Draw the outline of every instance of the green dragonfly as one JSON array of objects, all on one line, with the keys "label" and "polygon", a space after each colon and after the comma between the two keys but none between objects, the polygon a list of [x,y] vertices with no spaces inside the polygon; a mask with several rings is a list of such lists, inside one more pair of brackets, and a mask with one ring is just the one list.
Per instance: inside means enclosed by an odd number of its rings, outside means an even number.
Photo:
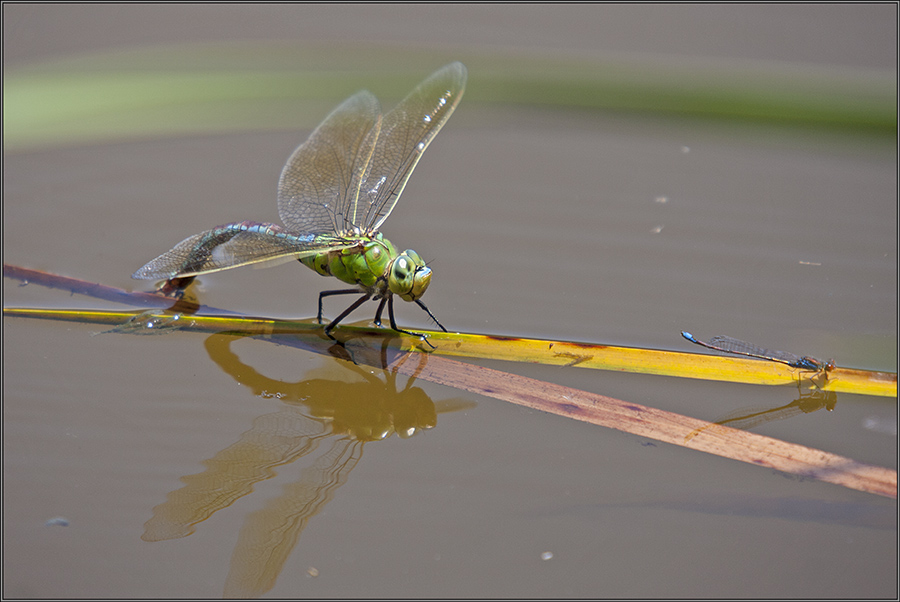
[{"label": "green dragonfly", "polygon": [[291,155],[281,172],[278,188],[278,209],[283,225],[245,221],[226,224],[187,238],[134,273],[133,279],[167,280],[160,290],[166,293],[182,291],[196,276],[250,264],[295,258],[323,276],[332,276],[356,288],[322,291],[319,296],[318,321],[322,324],[323,300],[326,296],[361,293],[361,297],[323,329],[330,338],[333,327],[369,299],[380,301],[373,322],[381,328],[381,315],[387,303],[391,328],[402,333],[424,336],[398,328],[394,317],[393,296],[418,304],[442,330],[447,331],[420,300],[431,281],[432,271],[413,249],[401,252],[378,231],[390,215],[421,156],[458,105],[465,88],[467,71],[463,63],[455,62],[436,71],[413,90],[398,106],[384,116],[375,95],[362,90],[339,105]]}]

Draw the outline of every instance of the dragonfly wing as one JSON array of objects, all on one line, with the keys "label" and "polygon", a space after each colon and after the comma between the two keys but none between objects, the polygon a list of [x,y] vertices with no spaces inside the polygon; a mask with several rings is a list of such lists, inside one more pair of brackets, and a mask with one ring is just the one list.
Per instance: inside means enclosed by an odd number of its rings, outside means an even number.
[{"label": "dragonfly wing", "polygon": [[381,119],[381,111],[377,100],[369,91],[361,91],[339,105],[291,155],[281,173],[278,189],[278,208],[280,217],[289,230],[300,233],[345,232],[352,223],[347,216],[348,207],[355,206],[362,173],[369,164]]},{"label": "dragonfly wing", "polygon": [[330,250],[349,248],[358,245],[357,241],[330,236],[296,235],[287,232],[278,225],[249,222],[240,222],[225,225],[189,237],[167,252],[148,263],[133,274],[131,278],[158,280],[194,276],[251,264],[260,263],[290,256],[299,258]]},{"label": "dragonfly wing", "polygon": [[454,111],[463,94],[468,72],[462,63],[455,62],[438,70],[421,83],[395,108],[384,116],[371,159],[363,175],[355,210],[350,211],[354,216],[353,225],[364,231],[377,230],[391,213],[417,163],[428,146]]}]

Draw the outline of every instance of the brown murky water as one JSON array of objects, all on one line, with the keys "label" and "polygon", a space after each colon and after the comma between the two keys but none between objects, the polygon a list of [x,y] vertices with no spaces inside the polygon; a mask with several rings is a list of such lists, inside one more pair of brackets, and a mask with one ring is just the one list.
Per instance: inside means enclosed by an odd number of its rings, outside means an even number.
[{"label": "brown murky water", "polygon": [[[4,595],[10,597],[206,597],[247,594],[281,597],[883,597],[896,596],[896,502],[745,465],[355,367],[295,349],[181,333],[160,336],[90,335],[104,328],[4,318]],[[436,271],[426,302],[448,329],[688,350],[679,330],[741,337],[772,348],[837,360],[840,365],[897,371],[897,159],[893,142],[828,134],[484,106],[465,100],[422,161],[383,232],[398,245],[418,250]],[[805,30],[795,11],[777,17],[751,6],[742,23],[768,41],[729,37],[733,19],[722,8],[566,7],[412,8],[400,26],[399,7],[306,7],[304,18],[286,19],[296,7],[195,7],[173,20],[170,7],[79,8],[4,6],[7,67],[80,51],[189,40],[256,38],[320,41],[352,36],[452,49],[454,44],[516,44],[597,55],[607,52],[662,52],[887,68],[877,51],[855,46],[839,6]],[[274,186],[285,158],[308,132],[276,131],[126,141],[5,154],[3,261],[122,287],[140,287],[128,276],[150,258],[192,233],[236,219],[277,220]],[[741,407],[778,407],[796,398],[796,391],[594,371],[498,364],[492,366],[710,420]],[[839,394],[836,408],[763,425],[758,432],[896,469],[896,400]],[[255,315],[308,318],[326,281],[298,265],[243,269],[202,278],[203,302]],[[114,307],[100,302],[4,280],[5,307]],[[398,320],[411,327],[427,325],[421,310],[399,306]],[[834,24],[833,45],[810,49],[822,28]],[[880,18],[859,16],[859,26],[878,29]],[[797,25],[796,36],[778,33],[777,23]],[[83,10],[84,28],[64,27]],[[371,318],[372,305],[353,316]]]}]

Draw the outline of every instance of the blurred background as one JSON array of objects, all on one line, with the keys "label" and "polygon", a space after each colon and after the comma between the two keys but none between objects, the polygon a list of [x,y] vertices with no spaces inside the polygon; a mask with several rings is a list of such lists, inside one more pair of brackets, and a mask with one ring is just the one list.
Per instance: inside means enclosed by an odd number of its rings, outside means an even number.
[{"label": "blurred background", "polygon": [[[896,5],[754,5],[4,5],[4,261],[115,286],[148,290],[129,275],[188,235],[234,220],[278,221],[274,189],[284,160],[335,105],[366,87],[389,109],[429,73],[456,59],[466,64],[470,77],[462,103],[425,155],[383,231],[398,247],[418,250],[436,273],[425,303],[450,330],[694,351],[678,333],[725,334],[854,368],[897,370]],[[89,336],[99,328],[4,319],[4,595],[8,597],[206,597],[239,593],[280,597],[896,597],[896,502],[781,475],[419,383],[438,415],[436,427],[407,440],[391,436],[336,473],[340,489],[319,508],[269,586],[233,586],[250,563],[239,553],[256,516],[294,484],[318,481],[290,466],[180,539],[148,543],[140,538],[155,506],[248,433],[281,434],[263,425],[300,423],[331,435],[299,461],[311,465],[348,439],[297,384],[324,379],[334,384],[317,394],[336,404],[369,396],[346,386],[366,377],[333,361],[252,341],[235,343],[235,353],[269,378],[264,395],[232,374],[197,334],[159,337]],[[777,408],[798,398],[798,390],[496,363],[491,366],[709,420],[745,407]],[[882,466],[896,468],[896,401],[841,394],[834,409],[763,424],[759,432]],[[333,285],[298,265],[242,269],[202,277],[201,300],[211,306],[270,317],[313,317],[318,292]],[[106,307],[101,302],[4,280],[5,307]],[[427,327],[427,316],[412,306],[396,310],[404,327]],[[295,391],[299,414],[284,418],[285,406],[284,391]],[[375,307],[363,306],[352,318],[367,321]]]}]

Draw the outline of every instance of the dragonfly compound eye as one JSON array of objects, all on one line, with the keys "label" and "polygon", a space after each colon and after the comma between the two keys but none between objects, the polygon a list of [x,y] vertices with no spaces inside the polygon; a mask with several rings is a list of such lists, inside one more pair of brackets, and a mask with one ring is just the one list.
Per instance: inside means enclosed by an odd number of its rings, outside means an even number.
[{"label": "dragonfly compound eye", "polygon": [[406,250],[393,261],[390,272],[388,284],[391,292],[398,295],[405,301],[416,301],[423,295],[430,283],[432,273],[415,251]]}]

